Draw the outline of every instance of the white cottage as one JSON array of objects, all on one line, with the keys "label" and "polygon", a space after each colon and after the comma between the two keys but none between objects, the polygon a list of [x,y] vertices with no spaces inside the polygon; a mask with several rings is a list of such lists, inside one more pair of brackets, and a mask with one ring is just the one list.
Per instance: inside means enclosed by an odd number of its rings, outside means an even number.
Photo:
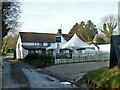
[{"label": "white cottage", "polygon": [[26,32],[20,32],[19,35],[16,48],[16,58],[18,59],[22,59],[29,53],[45,53],[46,48],[50,46],[55,43],[55,40],[56,34],[41,33]]},{"label": "white cottage", "polygon": [[[58,35],[62,35],[65,40],[68,41],[72,38],[73,34],[62,34],[62,30],[60,29],[58,29],[58,33],[56,34],[47,33],[43,33],[27,32],[19,32],[19,35],[16,47],[16,58],[18,59],[22,59],[29,53],[46,53],[46,48],[47,48],[52,45],[56,43],[56,36]],[[79,35],[78,35],[80,39],[83,39],[81,40],[86,41]]]}]

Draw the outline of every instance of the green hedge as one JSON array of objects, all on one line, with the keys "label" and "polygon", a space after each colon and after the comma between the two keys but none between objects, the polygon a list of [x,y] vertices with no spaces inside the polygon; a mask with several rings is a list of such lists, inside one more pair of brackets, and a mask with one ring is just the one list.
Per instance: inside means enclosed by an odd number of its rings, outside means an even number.
[{"label": "green hedge", "polygon": [[49,54],[41,54],[35,53],[32,53],[28,54],[25,58],[25,62],[30,64],[36,67],[44,67],[49,66],[54,64],[54,60],[55,61],[53,56]]}]

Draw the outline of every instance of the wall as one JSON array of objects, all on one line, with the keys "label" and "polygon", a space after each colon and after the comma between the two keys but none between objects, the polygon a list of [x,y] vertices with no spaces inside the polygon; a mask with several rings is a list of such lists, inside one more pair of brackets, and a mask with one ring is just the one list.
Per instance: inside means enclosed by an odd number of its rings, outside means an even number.
[{"label": "wall", "polygon": [[22,46],[21,38],[19,34],[18,40],[16,46],[16,58],[19,59],[23,59],[24,58],[24,54],[25,50]]},{"label": "wall", "polygon": [[[22,42],[22,45],[25,46],[48,46],[48,43],[44,43],[32,42]],[[55,43],[51,43],[51,45],[53,44]]]},{"label": "wall", "polygon": [[[50,45],[48,43],[44,43],[34,42],[23,42],[22,43],[21,38],[19,34],[18,40],[16,46],[16,58],[18,59],[22,59],[28,54],[28,50],[26,50],[21,46],[37,46],[44,47],[48,47]],[[52,46],[54,43],[51,43]],[[37,53],[38,53],[38,52],[37,51]]]},{"label": "wall", "polygon": [[101,45],[98,45],[100,51],[105,52],[110,52],[110,44],[105,44]]}]

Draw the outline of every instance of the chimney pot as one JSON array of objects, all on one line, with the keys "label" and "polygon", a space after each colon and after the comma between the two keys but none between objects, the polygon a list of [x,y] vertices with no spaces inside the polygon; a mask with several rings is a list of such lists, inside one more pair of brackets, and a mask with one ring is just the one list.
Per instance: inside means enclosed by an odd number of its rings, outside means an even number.
[{"label": "chimney pot", "polygon": [[62,29],[58,29],[58,33],[57,34],[61,35],[62,33]]}]

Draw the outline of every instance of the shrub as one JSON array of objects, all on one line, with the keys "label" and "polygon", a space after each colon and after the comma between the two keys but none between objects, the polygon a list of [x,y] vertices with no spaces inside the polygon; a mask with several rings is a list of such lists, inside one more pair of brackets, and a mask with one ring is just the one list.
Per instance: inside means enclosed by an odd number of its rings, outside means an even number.
[{"label": "shrub", "polygon": [[103,68],[91,71],[89,71],[86,75],[89,82],[91,82],[91,85],[92,83],[95,87],[95,85],[100,88],[109,88],[107,87],[112,88],[120,88],[120,67],[119,69],[116,65],[116,67],[110,69],[108,68]]},{"label": "shrub", "polygon": [[96,39],[96,44],[105,44],[105,40],[103,38],[99,37]]},{"label": "shrub", "polygon": [[48,54],[41,54],[35,53],[32,53],[28,54],[25,58],[25,62],[30,64],[36,67],[44,67],[49,66],[54,64],[54,57],[52,55]]}]

